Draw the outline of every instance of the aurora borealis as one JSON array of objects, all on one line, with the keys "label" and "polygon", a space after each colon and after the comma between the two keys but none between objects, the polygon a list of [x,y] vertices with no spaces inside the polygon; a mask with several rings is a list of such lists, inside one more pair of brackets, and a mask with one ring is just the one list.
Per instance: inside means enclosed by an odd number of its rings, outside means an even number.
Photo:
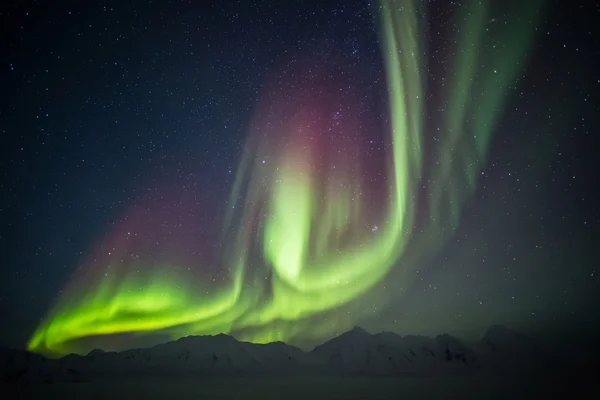
[{"label": "aurora borealis", "polygon": [[[42,129],[69,140],[71,132],[89,131],[89,143],[77,138],[48,161],[53,175],[70,182],[62,164],[72,156],[84,183],[61,197],[59,216],[39,230],[52,242],[71,232],[67,242],[79,243],[74,256],[60,256],[60,251],[38,250],[62,257],[56,275],[49,267],[35,277],[48,292],[43,301],[33,301],[46,315],[37,315],[25,345],[29,350],[54,356],[103,349],[119,349],[194,335],[228,333],[239,339],[262,343],[277,341],[307,346],[361,324],[408,333],[447,328],[435,325],[435,316],[452,319],[452,327],[466,328],[483,315],[499,324],[517,314],[511,303],[543,292],[532,288],[549,274],[509,263],[527,259],[527,265],[547,265],[554,255],[547,231],[519,238],[515,233],[530,215],[540,215],[541,225],[552,218],[536,205],[549,196],[535,192],[562,142],[559,136],[578,112],[557,99],[565,122],[553,122],[543,107],[530,105],[523,92],[537,90],[541,99],[553,87],[543,84],[538,65],[553,69],[553,63],[536,61],[538,42],[546,40],[546,18],[554,12],[545,0],[503,2],[472,0],[449,4],[411,0],[381,0],[372,4],[356,1],[305,9],[290,2],[289,9],[252,8],[262,19],[254,24],[256,45],[243,27],[244,12],[235,7],[197,11],[210,21],[213,11],[232,34],[190,33],[210,23],[185,20],[184,36],[166,34],[164,43],[153,36],[134,40],[140,32],[157,32],[146,21],[130,34],[114,34],[115,41],[133,44],[101,57],[95,74],[84,75],[91,86],[89,98],[82,83],[49,85],[50,90],[81,91],[81,106],[56,106],[62,125]],[[562,271],[544,291],[559,304],[557,289],[568,280]],[[317,31],[309,20],[320,13],[340,23]],[[517,200],[511,206],[502,184],[528,193],[528,202]],[[119,18],[105,17],[99,26],[131,18],[133,27],[139,11],[124,10]],[[434,312],[422,293],[443,287]],[[185,13],[176,8],[164,24],[178,26]],[[432,316],[418,328],[411,320],[426,311]],[[470,290],[474,295],[459,306],[450,306]],[[288,39],[273,34],[289,23]],[[35,111],[43,117],[52,118],[54,112]],[[103,86],[94,90],[94,76]]]},{"label": "aurora borealis", "polygon": [[[30,340],[29,349],[65,353],[73,351],[68,342],[89,336],[134,332],[163,331],[173,338],[194,334],[212,334],[250,330],[238,335],[243,339],[260,342],[287,341],[300,333],[317,337],[331,335],[334,327],[316,321],[340,308],[350,308],[389,275],[391,268],[401,268],[408,277],[419,263],[419,253],[403,263],[415,223],[417,188],[426,173],[432,177],[431,202],[425,212],[438,222],[427,230],[452,229],[459,219],[461,205],[477,183],[475,178],[485,159],[496,116],[533,36],[539,3],[531,2],[519,10],[521,21],[516,32],[482,32],[489,6],[488,2],[468,2],[459,21],[463,34],[456,40],[455,74],[449,78],[448,103],[451,107],[441,138],[439,161],[431,172],[422,170],[422,144],[425,127],[422,122],[422,99],[426,93],[420,71],[425,60],[421,60],[420,38],[423,31],[420,10],[410,1],[401,5],[385,0],[380,7],[381,40],[388,87],[390,145],[384,169],[386,186],[379,197],[374,190],[366,190],[355,170],[360,168],[360,144],[356,145],[356,154],[345,152],[337,157],[325,142],[328,136],[362,130],[351,123],[330,132],[320,127],[318,114],[326,105],[317,104],[314,111],[302,104],[294,111],[294,105],[261,117],[240,169],[231,208],[239,214],[230,221],[221,266],[229,270],[222,285],[205,291],[182,271],[164,273],[170,265],[144,265],[143,256],[138,260],[108,258],[97,283],[91,286],[76,279]],[[482,44],[489,40],[499,41],[505,47],[489,62],[501,71],[475,68],[483,55]],[[433,232],[424,244],[414,243],[425,253],[435,251],[445,237]],[[343,318],[335,324],[349,328],[361,318],[354,312],[351,318]],[[300,101],[317,102],[319,88],[315,87]],[[261,153],[272,155],[268,166],[262,163]],[[375,206],[383,210],[380,216],[370,211]],[[270,275],[270,279],[256,278],[259,273]],[[363,205],[363,198],[371,201],[370,208]],[[511,33],[519,36],[519,41],[510,40]],[[141,273],[131,271],[138,262]],[[379,227],[375,235],[368,225]],[[351,132],[354,137],[363,132]]]}]

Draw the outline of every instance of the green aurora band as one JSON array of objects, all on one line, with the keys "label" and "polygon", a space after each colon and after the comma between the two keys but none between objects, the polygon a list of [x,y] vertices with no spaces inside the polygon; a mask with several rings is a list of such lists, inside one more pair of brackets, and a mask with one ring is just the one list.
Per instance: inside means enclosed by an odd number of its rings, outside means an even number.
[{"label": "green aurora band", "polygon": [[[424,31],[423,13],[416,0],[403,1],[383,0],[377,8],[389,99],[391,152],[387,164],[388,193],[378,233],[374,236],[366,224],[366,206],[352,196],[352,190],[360,188],[360,180],[349,171],[338,171],[327,183],[319,181],[310,146],[293,145],[279,148],[278,157],[267,166],[260,162],[262,154],[273,154],[273,147],[259,139],[249,143],[254,148],[242,158],[230,199],[230,214],[225,216],[227,250],[222,258],[229,275],[218,287],[194,283],[184,272],[167,265],[157,266],[146,275],[105,273],[93,284],[68,286],[28,343],[29,350],[56,355],[88,350],[81,339],[124,333],[146,335],[158,332],[173,339],[192,334],[232,333],[240,339],[257,342],[292,341],[297,337],[321,339],[352,326],[366,314],[360,302],[380,305],[402,294],[397,288],[406,287],[419,267],[438,250],[459,222],[461,207],[474,190],[487,153],[496,122],[524,64],[540,18],[542,1],[519,1],[506,15],[506,24],[490,24],[491,1],[467,0],[455,17],[458,28],[445,98],[446,112],[431,168],[424,168],[424,100],[426,93],[421,38]],[[424,228],[416,230],[418,196],[427,196]],[[383,280],[396,283],[381,289]],[[140,267],[132,262],[124,271]],[[427,182],[425,193],[419,190]],[[258,224],[252,222],[261,214]]]}]

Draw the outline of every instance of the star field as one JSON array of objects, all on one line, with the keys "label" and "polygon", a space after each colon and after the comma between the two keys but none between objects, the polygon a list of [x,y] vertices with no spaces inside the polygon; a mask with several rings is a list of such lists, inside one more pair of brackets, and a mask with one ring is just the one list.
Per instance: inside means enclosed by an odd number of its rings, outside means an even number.
[{"label": "star field", "polygon": [[[466,2],[413,2],[417,20],[414,41],[400,27],[411,7],[391,1],[399,48],[393,57],[378,3],[357,1],[192,3],[171,1],[94,4],[25,2],[3,7],[2,79],[0,185],[0,293],[1,344],[24,347],[45,324],[86,310],[115,303],[140,306],[135,318],[112,321],[86,333],[114,335],[141,331],[158,335],[153,340],[221,331],[256,341],[283,340],[307,347],[359,324],[369,330],[432,335],[444,332],[475,338],[491,324],[503,324],[532,333],[596,323],[598,279],[595,246],[600,238],[595,155],[599,100],[597,5],[570,7],[551,2],[530,15],[515,2],[492,6],[481,22],[480,54],[467,57],[475,38],[465,21],[477,21],[477,9]],[[136,336],[101,339],[93,345],[120,348],[146,342]],[[390,75],[397,59],[406,79],[395,100]],[[201,324],[208,312],[196,305],[215,302],[210,326]],[[234,306],[225,311],[226,294],[240,289]],[[272,300],[293,286],[290,302]],[[396,112],[396,103],[406,104],[406,113]],[[403,128],[419,135],[402,137]],[[314,264],[316,273],[301,280]],[[370,243],[382,244],[367,255]],[[408,156],[400,158],[397,143]]]}]

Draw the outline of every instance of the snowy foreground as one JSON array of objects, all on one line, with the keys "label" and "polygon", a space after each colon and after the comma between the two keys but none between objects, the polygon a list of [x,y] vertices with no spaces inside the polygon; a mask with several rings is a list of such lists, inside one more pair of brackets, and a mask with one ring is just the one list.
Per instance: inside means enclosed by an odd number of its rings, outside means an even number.
[{"label": "snowy foreground", "polygon": [[239,377],[131,379],[125,380],[115,379],[84,383],[57,383],[49,385],[39,384],[12,386],[10,398],[35,399],[142,399],[146,400],[159,399],[172,399],[176,400],[191,399],[258,399],[262,400],[277,399],[298,399],[319,400],[323,399],[352,400],[416,399],[431,398],[481,399],[592,398],[583,396],[591,388],[541,377],[530,379],[525,377],[521,380],[512,378],[472,377],[460,377],[329,377],[271,377],[251,378]]},{"label": "snowy foreground", "polygon": [[511,399],[548,397],[555,398],[577,398],[577,394],[592,390],[596,392],[593,368],[575,367],[540,351],[531,339],[500,326],[493,326],[479,342],[466,344],[450,335],[441,335],[435,338],[412,336],[401,337],[392,333],[370,334],[358,327],[307,352],[280,342],[263,345],[238,341],[227,335],[188,337],[148,348],[114,352],[95,350],[86,355],[71,355],[58,359],[50,359],[24,351],[0,349],[0,378],[11,398],[78,399],[248,399],[374,399],[441,398]]}]

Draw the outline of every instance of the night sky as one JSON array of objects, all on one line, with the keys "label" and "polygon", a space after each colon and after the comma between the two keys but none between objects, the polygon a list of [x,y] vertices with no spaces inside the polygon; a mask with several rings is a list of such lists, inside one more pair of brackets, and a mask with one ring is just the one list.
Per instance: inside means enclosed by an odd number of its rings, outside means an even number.
[{"label": "night sky", "polygon": [[598,5],[590,3],[491,1],[487,10],[479,2],[421,1],[301,1],[179,2],[175,1],[82,3],[14,1],[2,6],[0,148],[0,345],[57,353],[138,346],[192,334],[229,333],[241,339],[261,342],[279,340],[309,347],[359,324],[367,330],[432,335],[446,332],[468,338],[478,337],[490,324],[502,324],[534,334],[573,327],[586,330],[598,322],[600,217],[596,170],[600,75]]}]

